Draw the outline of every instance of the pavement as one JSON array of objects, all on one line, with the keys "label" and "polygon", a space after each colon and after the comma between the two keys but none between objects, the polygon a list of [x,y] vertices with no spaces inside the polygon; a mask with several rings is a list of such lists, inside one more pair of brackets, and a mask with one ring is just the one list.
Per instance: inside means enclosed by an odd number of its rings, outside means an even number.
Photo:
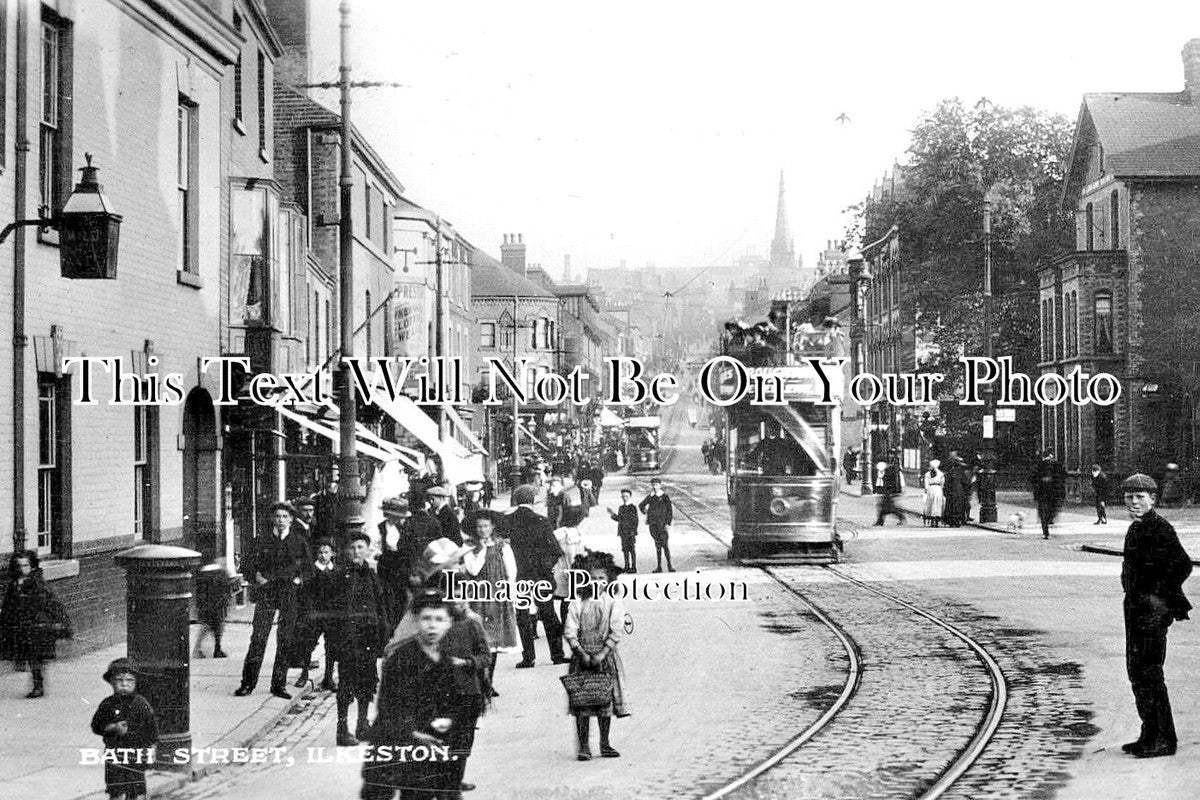
[{"label": "pavement", "polygon": [[[634,632],[622,644],[635,714],[614,723],[614,743],[624,754],[618,761],[575,762],[572,721],[542,637],[535,670],[514,670],[518,654],[502,654],[495,680],[501,695],[482,720],[466,779],[478,784],[477,798],[696,796],[739,775],[821,714],[845,676],[838,645],[800,602],[758,571],[727,563],[724,546],[681,519],[671,531],[677,576],[702,574],[708,581],[745,582],[752,602],[632,602]],[[1200,759],[1188,757],[1142,762],[1120,755],[1119,744],[1136,735],[1136,718],[1124,671],[1117,560],[1126,525],[1122,508],[1113,508],[1109,526],[1092,526],[1091,507],[1067,507],[1045,543],[1030,508],[1018,494],[1000,494],[999,519],[1023,511],[1026,525],[1015,535],[1002,524],[937,530],[913,525],[872,528],[874,501],[852,490],[839,511],[859,533],[847,546],[847,565],[863,579],[887,583],[922,605],[959,617],[979,635],[992,637],[1015,691],[1007,741],[995,744],[996,772],[982,771],[981,784],[964,786],[964,796],[1085,798],[1127,796],[1150,800],[1195,796],[1200,780]],[[296,761],[282,766],[198,764],[179,772],[150,772],[151,795],[170,798],[351,797],[358,787],[358,764],[315,761],[313,754],[335,753],[331,697],[306,691],[289,702],[269,696],[265,674],[256,694],[233,697],[250,633],[250,607],[233,611],[224,642],[231,658],[193,660],[191,686],[193,747],[288,746]],[[103,797],[101,766],[80,764],[80,749],[101,745],[88,726],[96,704],[109,693],[100,676],[109,661],[126,653],[122,644],[50,665],[46,698],[26,701],[27,673],[0,673],[0,798],[35,797],[45,800],[91,800]],[[849,599],[817,594],[827,611],[873,652],[923,676],[905,684],[926,686],[934,697],[958,672],[925,675],[932,660],[894,650],[896,620],[884,609],[860,608]],[[1200,639],[1185,622],[1172,631],[1167,671],[1184,753],[1200,749]],[[619,553],[618,539],[603,507],[617,504],[617,488],[632,483],[639,498],[645,481],[614,475],[604,484],[600,505],[581,526],[587,547]],[[877,710],[865,704],[844,719],[872,740],[917,748],[915,723],[886,737],[876,735],[892,722],[888,691]],[[803,767],[762,785],[755,796],[818,796],[812,771]],[[669,477],[697,488],[716,511],[723,509],[723,478],[695,471]],[[1200,555],[1200,509],[1164,511],[1194,555]],[[829,751],[829,764],[869,770],[862,775],[892,774],[867,768],[869,751]],[[829,593],[818,568],[789,576],[802,591]],[[639,537],[641,580],[653,565],[648,535]],[[926,723],[936,704],[915,700],[910,713]],[[909,491],[901,505],[916,514],[921,492]],[[857,782],[847,796],[878,796]],[[263,668],[273,659],[273,636]]]},{"label": "pavement", "polygon": [[[0,798],[39,798],[43,800],[72,800],[105,798],[102,766],[82,763],[81,748],[102,748],[102,741],[90,731],[90,721],[96,707],[112,691],[101,677],[109,661],[127,655],[124,642],[74,658],[51,661],[46,670],[46,696],[37,700],[24,699],[29,687],[29,674],[6,669],[0,676],[0,771]],[[273,697],[268,690],[275,637],[270,638],[259,687],[253,694],[240,698],[232,695],[240,683],[242,661],[250,639],[252,606],[232,609],[222,642],[229,659],[194,659],[191,663],[191,727],[193,748],[204,749],[249,747],[311,692],[311,686],[303,690],[291,688],[292,701]],[[151,797],[209,773],[219,764],[193,764],[178,771],[147,773]],[[191,631],[193,645],[200,627],[193,625]],[[211,640],[206,643],[206,652],[211,652]]]},{"label": "pavement", "polygon": [[[1108,504],[1107,525],[1097,525],[1094,507],[1090,503],[1085,505],[1068,505],[1063,507],[1051,528],[1051,540],[1068,540],[1080,550],[1109,555],[1122,556],[1124,537],[1128,529],[1129,517],[1122,504]],[[1041,535],[1036,506],[1028,492],[997,491],[997,523],[969,522],[968,527],[1023,537]],[[1191,505],[1173,508],[1158,508],[1158,513],[1174,526],[1186,551],[1193,556],[1193,563],[1200,566],[1200,506]],[[923,491],[909,487],[897,503],[900,508],[919,519],[923,505]],[[855,497],[861,497],[860,486],[843,486],[842,494]],[[978,519],[979,504],[974,497],[970,513]],[[1018,514],[1022,517],[1020,526],[1014,529],[1012,523]],[[891,525],[894,518],[889,518],[886,524]],[[943,527],[938,531],[952,531]]]}]

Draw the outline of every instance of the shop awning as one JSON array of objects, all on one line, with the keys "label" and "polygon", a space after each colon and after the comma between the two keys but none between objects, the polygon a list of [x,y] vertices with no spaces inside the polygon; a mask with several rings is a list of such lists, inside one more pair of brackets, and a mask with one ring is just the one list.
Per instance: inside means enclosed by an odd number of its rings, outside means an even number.
[{"label": "shop awning", "polygon": [[540,440],[528,429],[526,425],[523,422],[519,424],[519,430],[525,434],[535,445],[547,452],[553,452],[553,449]]},{"label": "shop awning", "polygon": [[[398,460],[413,468],[418,468],[418,463],[412,457],[400,451],[397,445],[385,442],[377,437],[359,422],[356,426],[356,447],[358,452],[384,462]],[[326,419],[314,419],[284,406],[277,406],[277,410],[286,418],[292,420],[302,427],[331,441],[335,453],[339,451],[340,433],[334,422]]]},{"label": "shop awning", "polygon": [[484,481],[482,458],[469,452],[455,440],[440,440],[437,423],[424,413],[414,401],[403,395],[398,395],[395,400],[388,398],[385,393],[377,392],[372,396],[372,402],[391,417],[424,445],[438,455],[442,462],[446,478],[454,485],[468,481]]},{"label": "shop awning", "polygon": [[445,404],[442,406],[448,417],[462,434],[466,437],[474,451],[487,456],[487,451],[472,430],[468,427],[466,423],[450,404]]},{"label": "shop awning", "polygon": [[626,423],[610,409],[602,406],[599,415],[598,422],[601,427],[622,427]]}]

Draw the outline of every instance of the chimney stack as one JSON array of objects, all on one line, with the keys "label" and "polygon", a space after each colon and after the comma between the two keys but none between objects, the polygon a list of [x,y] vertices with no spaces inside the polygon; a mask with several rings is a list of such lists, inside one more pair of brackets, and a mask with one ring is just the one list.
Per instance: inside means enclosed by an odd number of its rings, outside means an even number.
[{"label": "chimney stack", "polygon": [[1182,56],[1184,65],[1185,85],[1185,91],[1191,104],[1200,106],[1200,37],[1187,42],[1182,51]]},{"label": "chimney stack", "polygon": [[521,234],[505,234],[503,243],[501,247],[501,260],[503,265],[523,277],[527,275],[526,260],[526,248]]},{"label": "chimney stack", "polygon": [[563,278],[564,282],[570,283],[572,281],[571,264],[571,259],[570,254],[564,254],[564,269]]}]

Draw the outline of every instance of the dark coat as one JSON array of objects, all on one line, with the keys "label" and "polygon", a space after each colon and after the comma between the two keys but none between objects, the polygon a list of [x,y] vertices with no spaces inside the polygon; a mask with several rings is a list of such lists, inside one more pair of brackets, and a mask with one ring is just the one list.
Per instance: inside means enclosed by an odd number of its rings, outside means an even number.
[{"label": "dark coat", "polygon": [[555,528],[559,527],[565,502],[564,492],[560,492],[557,494],[546,494],[546,504],[547,518],[551,525]]},{"label": "dark coat", "polygon": [[372,568],[367,564],[357,565],[350,563],[337,568],[333,590],[337,613],[337,621],[331,633],[335,659],[339,661],[353,660],[358,661],[379,659],[382,655],[383,647],[390,633],[380,581]]},{"label": "dark coat", "polygon": [[1164,600],[1176,619],[1187,619],[1191,605],[1182,592],[1182,584],[1190,574],[1193,566],[1190,558],[1180,543],[1172,525],[1152,510],[1141,518],[1133,521],[1125,537],[1121,580],[1124,591],[1130,595],[1156,595]]},{"label": "dark coat", "polygon": [[945,501],[943,515],[944,520],[950,525],[961,525],[965,520],[970,476],[965,464],[960,460],[951,460],[945,467],[944,472],[945,476],[944,491]]},{"label": "dark coat", "polygon": [[449,539],[461,546],[463,542],[461,525],[454,509],[449,504],[445,504],[437,513],[433,515],[439,524],[441,531],[441,536]]},{"label": "dark coat", "polygon": [[255,539],[255,548],[252,558],[252,580],[256,572],[269,582],[260,586],[253,579],[251,585],[255,586],[256,600],[280,598],[290,590],[296,579],[301,577],[312,559],[309,539],[294,525],[286,538],[281,541],[273,530]]},{"label": "dark coat", "polygon": [[526,507],[520,507],[504,517],[501,524],[501,532],[509,538],[517,568],[517,580],[554,581],[554,566],[564,553],[554,535],[554,529],[546,518]]},{"label": "dark coat", "polygon": [[447,655],[443,652],[440,660],[434,663],[422,650],[416,638],[404,642],[383,663],[381,671],[381,685],[377,703],[377,716],[367,739],[373,744],[405,745],[418,743],[411,737],[414,731],[441,736],[429,726],[434,719],[452,716],[453,708],[452,696],[453,676]]},{"label": "dark coat", "polygon": [[[158,731],[156,717],[148,701],[141,695],[135,693],[130,695],[121,695],[113,694],[101,701],[91,721],[92,732],[102,737],[106,748],[150,748],[158,741]],[[124,736],[104,732],[107,725],[125,720],[129,729]]]},{"label": "dark coat", "polygon": [[1091,478],[1091,483],[1095,499],[1099,501],[1107,501],[1110,489],[1110,481],[1108,476],[1102,471]]},{"label": "dark coat", "polygon": [[36,570],[20,584],[14,579],[8,583],[0,612],[0,658],[13,661],[42,661],[56,658],[56,640],[71,637],[71,626],[64,607],[45,583],[40,570]]},{"label": "dark coat", "polygon": [[309,564],[304,574],[298,596],[301,615],[310,618],[331,618],[335,616],[337,605],[338,577],[340,569],[336,562],[331,565],[332,569],[320,570],[316,568],[315,563]]},{"label": "dark coat", "polygon": [[469,610],[464,618],[455,620],[443,640],[441,649],[444,657],[457,657],[468,661],[468,665],[452,667],[452,694],[457,698],[483,698],[485,686],[490,691],[487,677],[492,660],[491,649],[482,619],[477,613]]},{"label": "dark coat", "polygon": [[610,514],[611,518],[618,523],[618,528],[617,532],[620,537],[635,537],[637,533],[639,519],[637,507],[634,504],[630,503],[621,505],[618,509],[616,514]]},{"label": "dark coat", "polygon": [[649,494],[639,503],[638,508],[646,517],[647,525],[670,525],[673,520],[673,505],[668,495],[664,493],[660,495]]},{"label": "dark coat", "polygon": [[1066,471],[1062,464],[1054,459],[1043,459],[1036,467],[1032,476],[1032,490],[1034,498],[1038,503],[1046,503],[1057,505],[1065,498],[1066,486]]},{"label": "dark coat", "polygon": [[883,488],[885,493],[893,496],[901,494],[902,490],[899,467],[894,463],[889,463],[883,475]]},{"label": "dark coat", "polygon": [[326,538],[334,542],[339,541],[339,515],[340,501],[338,495],[325,489],[313,496],[314,508],[314,520],[310,528],[315,539]]}]

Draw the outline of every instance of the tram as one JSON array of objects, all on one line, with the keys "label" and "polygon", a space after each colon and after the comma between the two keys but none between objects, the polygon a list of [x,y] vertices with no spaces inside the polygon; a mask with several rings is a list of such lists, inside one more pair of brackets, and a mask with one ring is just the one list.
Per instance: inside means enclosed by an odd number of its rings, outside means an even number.
[{"label": "tram", "polygon": [[840,452],[842,369],[830,365],[820,372],[810,363],[789,353],[778,356],[776,366],[765,366],[761,354],[747,365],[729,351],[709,374],[710,395],[731,400],[742,381],[765,388],[766,396],[749,394],[726,407],[727,498],[730,505],[733,536],[730,557],[739,560],[765,560],[786,563],[833,563],[840,553],[835,513],[842,480],[837,465]]},{"label": "tram", "polygon": [[660,471],[661,466],[660,461],[659,440],[660,418],[656,415],[627,418],[625,423],[626,443],[626,459],[629,474]]}]

